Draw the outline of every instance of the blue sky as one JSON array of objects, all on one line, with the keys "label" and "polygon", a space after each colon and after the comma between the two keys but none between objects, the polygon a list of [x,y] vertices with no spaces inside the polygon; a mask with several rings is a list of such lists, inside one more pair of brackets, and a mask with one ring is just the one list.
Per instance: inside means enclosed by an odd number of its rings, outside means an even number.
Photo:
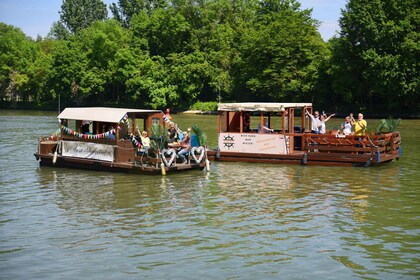
[{"label": "blue sky", "polygon": [[[0,21],[20,28],[25,34],[34,38],[39,34],[44,37],[47,35],[53,22],[59,20],[59,12],[63,0],[0,0]],[[328,41],[339,29],[338,20],[341,14],[341,9],[345,9],[346,0],[299,0],[303,8],[313,8],[312,17],[322,22],[321,23],[319,30],[323,39]],[[118,2],[118,0],[105,0],[104,3],[108,5],[113,2]]]}]

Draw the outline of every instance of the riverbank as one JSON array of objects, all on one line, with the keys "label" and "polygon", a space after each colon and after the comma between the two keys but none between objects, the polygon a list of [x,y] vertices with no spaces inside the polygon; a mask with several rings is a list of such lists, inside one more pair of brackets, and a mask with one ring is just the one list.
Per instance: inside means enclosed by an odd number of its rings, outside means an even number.
[{"label": "riverbank", "polygon": [[207,115],[216,115],[219,113],[216,111],[208,111],[192,110],[189,110],[180,112],[182,114],[190,114]]},{"label": "riverbank", "polygon": [[[20,102],[0,101],[0,109],[5,110],[18,110],[41,111],[57,111],[58,109],[57,105],[49,104],[44,105],[40,104],[36,104],[33,102]],[[376,119],[380,119],[387,118],[391,116],[394,118],[411,119],[420,119],[420,112],[396,112],[382,113],[368,112],[363,112],[365,118]],[[171,108],[171,113],[176,114],[185,114],[208,115],[217,115],[217,111],[188,110],[184,111],[180,111]],[[97,107],[113,107],[136,108],[141,108],[141,106],[133,106],[133,104],[108,104],[110,105],[104,104],[100,105],[97,105]],[[348,115],[345,113],[340,113],[336,112],[335,118],[344,118]],[[78,105],[72,105],[66,106],[62,104],[60,109],[62,110],[67,107],[84,107],[88,105],[82,106]],[[356,114],[359,112],[355,110],[353,113]],[[335,112],[327,112],[328,115]],[[94,105],[89,105],[90,106],[96,106]]]}]

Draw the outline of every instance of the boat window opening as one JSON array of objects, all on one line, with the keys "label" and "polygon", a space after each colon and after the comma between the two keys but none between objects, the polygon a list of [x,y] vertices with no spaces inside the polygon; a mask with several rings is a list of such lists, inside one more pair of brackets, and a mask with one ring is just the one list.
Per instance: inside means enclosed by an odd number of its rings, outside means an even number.
[{"label": "boat window opening", "polygon": [[152,120],[152,124],[153,126],[156,125],[160,125],[160,119],[158,118],[153,118]]},{"label": "boat window opening", "polygon": [[137,128],[141,133],[141,131],[146,130],[145,123],[145,119],[143,118],[135,118],[135,125],[136,131],[134,131],[134,134],[138,134]]},{"label": "boat window opening", "polygon": [[75,120],[67,120],[67,126],[68,128],[73,130],[75,131],[79,131],[79,127],[77,125],[77,121]]},{"label": "boat window opening", "polygon": [[127,139],[131,138],[130,137],[129,132],[129,128],[128,128],[126,123],[120,123],[119,126],[118,133],[117,131],[118,135],[118,140]]},{"label": "boat window opening", "polygon": [[223,132],[227,132],[228,130],[226,125],[226,121],[228,112],[223,112],[218,114],[221,114],[219,115],[220,131]]}]

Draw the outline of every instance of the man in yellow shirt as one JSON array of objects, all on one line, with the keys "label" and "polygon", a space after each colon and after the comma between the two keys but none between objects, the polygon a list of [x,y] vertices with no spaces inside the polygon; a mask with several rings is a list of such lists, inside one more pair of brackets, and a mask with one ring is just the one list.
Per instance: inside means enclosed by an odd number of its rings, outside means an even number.
[{"label": "man in yellow shirt", "polygon": [[365,135],[366,127],[367,129],[367,124],[366,120],[363,119],[363,115],[364,114],[360,113],[358,115],[358,120],[354,121],[353,122],[352,124],[354,128],[354,135],[359,136],[363,136]]}]

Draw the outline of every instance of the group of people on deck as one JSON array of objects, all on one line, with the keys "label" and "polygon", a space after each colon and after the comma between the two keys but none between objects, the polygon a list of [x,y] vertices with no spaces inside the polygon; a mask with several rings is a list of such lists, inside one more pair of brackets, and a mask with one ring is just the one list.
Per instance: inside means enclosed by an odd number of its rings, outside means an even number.
[{"label": "group of people on deck", "polygon": [[179,149],[177,153],[182,162],[183,163],[187,163],[187,156],[191,148],[191,128],[187,128],[187,132],[183,132],[178,129],[176,125],[172,122],[169,123],[168,136],[168,147]]},{"label": "group of people on deck", "polygon": [[[186,132],[184,132],[177,128],[176,124],[170,121],[169,126],[167,133],[167,148],[173,148],[177,150],[177,154],[183,163],[187,163],[187,156],[191,148],[191,128],[188,128]],[[146,130],[140,131],[137,127],[137,132],[140,137],[136,137],[141,143],[141,151],[147,151],[150,147],[150,139]]]},{"label": "group of people on deck", "polygon": [[[339,133],[346,135],[364,136],[366,131],[367,126],[367,122],[363,118],[363,114],[361,113],[358,114],[358,119],[354,120],[352,112],[345,119],[343,124],[341,126]],[[319,111],[315,111],[313,115],[305,108],[305,114],[311,118],[311,133],[318,134],[325,134],[327,131],[326,126],[326,122],[336,115],[335,113],[328,115],[324,113],[320,115]],[[258,133],[272,133],[274,130],[269,127],[268,120],[265,116],[263,120],[263,125],[258,124]],[[244,131],[248,132],[250,124],[250,114],[246,113],[244,116]]]},{"label": "group of people on deck", "polygon": [[[363,118],[363,114],[361,113],[358,114],[358,120],[354,120],[352,112],[345,119],[343,124],[342,124],[340,132],[346,135],[364,136],[366,131],[367,126],[367,122]],[[306,114],[310,117],[312,122],[311,125],[311,133],[318,134],[326,134],[326,122],[336,114],[332,114],[328,116],[325,114],[320,114],[316,110],[312,116],[307,109]]]},{"label": "group of people on deck", "polygon": [[318,134],[325,134],[326,132],[326,125],[325,123],[332,117],[336,115],[334,114],[332,114],[328,116],[326,114],[322,114],[320,115],[318,111],[315,111],[313,115],[308,112],[310,111],[306,110],[305,112],[311,119],[311,133]]},{"label": "group of people on deck", "polygon": [[366,131],[367,126],[367,122],[364,118],[363,114],[361,113],[358,114],[358,118],[359,119],[355,120],[352,113],[351,113],[345,118],[345,122],[342,126],[342,131],[344,135],[364,136]]}]

